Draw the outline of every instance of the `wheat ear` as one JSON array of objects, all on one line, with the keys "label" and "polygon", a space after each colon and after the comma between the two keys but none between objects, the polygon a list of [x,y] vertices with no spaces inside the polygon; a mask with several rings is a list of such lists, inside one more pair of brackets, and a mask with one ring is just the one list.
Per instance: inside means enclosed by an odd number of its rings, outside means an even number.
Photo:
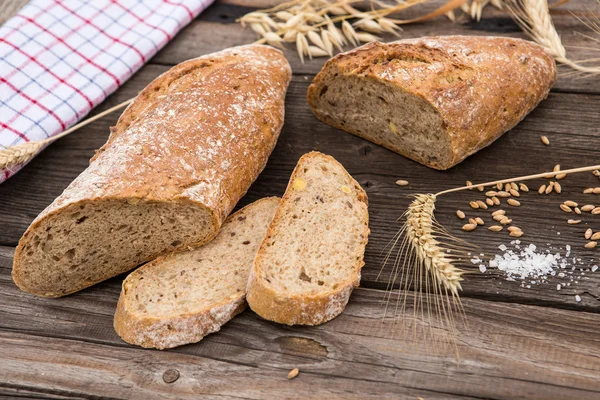
[{"label": "wheat ear", "polygon": [[[557,62],[568,66],[577,71],[590,74],[596,74],[600,73],[600,66],[590,67],[579,64],[571,60],[567,57],[565,48],[553,24],[550,14],[547,0],[506,0],[505,4],[516,22],[534,41],[543,47],[554,57]],[[598,26],[593,22],[587,26],[600,33]]]},{"label": "wheat ear", "polygon": [[[393,290],[397,285],[402,290],[398,292],[394,315],[405,314],[409,289],[413,289],[413,319],[418,317],[429,327],[418,336],[435,345],[440,342],[453,345],[456,352],[456,312],[464,319],[464,313],[460,299],[464,271],[456,265],[467,259],[468,251],[475,248],[451,235],[435,219],[435,203],[439,196],[455,192],[476,188],[527,180],[552,177],[559,174],[572,174],[600,169],[600,165],[589,166],[558,171],[546,172],[448,189],[434,194],[417,194],[402,217],[404,224],[391,241],[378,278],[388,264],[392,265],[384,301],[385,305],[384,320],[390,309]],[[440,337],[434,334],[434,327],[440,328],[443,333]],[[412,328],[416,330],[416,322]],[[418,337],[415,330],[414,337]]]},{"label": "wheat ear", "polygon": [[16,145],[7,147],[4,149],[0,150],[0,170],[5,169],[9,169],[16,166],[21,165],[29,161],[40,151],[47,145],[97,120],[109,114],[130,104],[135,99],[129,99],[92,117],[85,120],[79,123],[57,135],[43,140],[23,143]]}]

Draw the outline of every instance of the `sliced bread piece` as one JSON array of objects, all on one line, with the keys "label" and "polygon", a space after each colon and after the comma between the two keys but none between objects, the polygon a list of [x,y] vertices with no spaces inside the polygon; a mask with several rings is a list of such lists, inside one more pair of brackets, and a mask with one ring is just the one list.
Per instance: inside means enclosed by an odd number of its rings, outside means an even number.
[{"label": "sliced bread piece", "polygon": [[265,319],[290,325],[296,324],[317,325],[331,320],[343,311],[354,287],[359,285],[365,247],[367,243],[369,231],[368,223],[367,194],[335,158],[316,152],[311,152],[301,157],[292,175],[285,194],[259,249],[249,278],[247,300],[252,310]]},{"label": "sliced bread piece", "polygon": [[279,198],[272,197],[259,200],[245,207],[229,217],[215,239],[202,247],[161,257],[149,263],[130,274],[124,281],[114,320],[114,329],[126,342],[148,348],[163,349],[200,341],[206,335],[218,331],[220,327],[244,309],[247,279],[257,250],[279,203]]},{"label": "sliced bread piece", "polygon": [[547,96],[557,77],[556,65],[552,57],[540,46],[532,42],[514,38],[471,36],[448,36],[408,39],[387,43],[374,42],[334,57],[327,62],[308,89],[308,101],[317,118],[328,124],[378,144],[429,167],[444,170],[457,164],[470,155],[487,146],[517,124]]}]

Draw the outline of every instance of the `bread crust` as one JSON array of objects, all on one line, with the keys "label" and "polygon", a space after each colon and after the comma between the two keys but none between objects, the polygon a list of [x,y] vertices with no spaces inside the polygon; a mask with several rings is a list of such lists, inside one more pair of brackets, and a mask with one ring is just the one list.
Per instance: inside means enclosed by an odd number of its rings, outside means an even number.
[{"label": "bread crust", "polygon": [[368,199],[366,193],[337,160],[330,156],[314,151],[302,156],[299,161],[290,178],[286,192],[261,244],[250,273],[247,289],[247,301],[251,309],[260,316],[265,319],[288,325],[318,325],[326,322],[338,316],[345,308],[353,289],[359,286],[361,275],[361,268],[365,265],[363,256],[359,258],[353,268],[353,274],[344,281],[339,283],[337,289],[310,295],[292,295],[278,292],[271,287],[261,277],[261,265],[264,261],[263,252],[267,241],[274,233],[285,212],[283,205],[287,202],[292,202],[295,194],[289,187],[299,174],[302,163],[313,158],[326,158],[329,162],[338,164],[357,189],[356,194],[356,200],[365,204],[365,213],[366,224],[360,226],[366,227],[362,232],[358,232],[357,236],[361,237],[360,244],[364,256],[364,249],[368,241],[369,230],[368,225],[368,213],[366,209],[368,205]]},{"label": "bread crust", "polygon": [[[281,52],[268,46],[249,45],[236,47],[183,62],[158,77],[145,88],[127,108],[113,129],[107,142],[91,160],[90,165],[32,223],[19,242],[15,253],[12,275],[14,281],[21,289],[40,296],[57,297],[72,293],[99,282],[84,282],[68,291],[40,291],[28,281],[21,265],[23,248],[32,238],[41,224],[60,217],[66,209],[83,204],[101,205],[105,201],[120,201],[131,204],[139,202],[176,203],[207,210],[211,217],[205,240],[196,243],[182,242],[176,249],[182,249],[209,241],[216,235],[223,221],[263,169],[275,145],[284,120],[284,98],[291,76],[291,67]],[[119,273],[128,271],[137,265],[124,265]]]},{"label": "bread crust", "polygon": [[[145,272],[169,257],[171,255],[164,255],[148,263],[130,274],[123,282],[121,291],[114,318],[114,329],[121,338],[128,343],[147,348],[165,349],[199,341],[208,334],[219,331],[222,326],[246,308],[245,291],[234,297],[229,297],[228,301],[222,302],[197,313],[189,313],[177,314],[174,310],[174,315],[169,318],[160,318],[140,315],[135,309],[131,299],[127,295],[127,285],[130,280],[137,279],[137,275]],[[258,207],[265,202],[280,201],[279,197],[268,197],[256,201],[239,210],[228,218],[226,223],[236,224],[238,215],[247,213],[249,208]]]},{"label": "bread crust", "polygon": [[[328,61],[309,87],[307,99],[317,118],[337,128],[375,142],[416,161],[435,169],[445,170],[457,164],[470,155],[487,146],[519,122],[547,96],[557,77],[556,65],[553,58],[540,46],[532,42],[514,38],[469,36],[440,36],[404,40],[388,43],[374,42],[345,53],[339,54]],[[443,163],[425,159],[396,146],[376,140],[367,133],[354,131],[352,126],[343,126],[318,108],[319,95],[329,79],[342,79],[348,76],[372,80],[419,97],[436,110],[443,122],[444,130],[450,142],[450,162]]]}]

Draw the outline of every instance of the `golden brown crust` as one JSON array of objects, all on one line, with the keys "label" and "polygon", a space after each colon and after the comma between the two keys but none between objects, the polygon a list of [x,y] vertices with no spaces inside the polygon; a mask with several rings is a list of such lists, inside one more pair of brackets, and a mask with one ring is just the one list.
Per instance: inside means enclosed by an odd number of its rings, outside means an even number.
[{"label": "golden brown crust", "polygon": [[[325,78],[336,73],[340,76],[358,76],[379,81],[422,98],[438,112],[442,119],[451,144],[452,160],[448,165],[428,164],[422,160],[416,160],[434,168],[447,169],[457,164],[465,158],[491,143],[513,127],[543,100],[556,80],[557,75],[555,61],[541,46],[529,41],[504,37],[444,36],[402,40],[389,43],[374,42],[332,58],[315,78],[308,92],[308,101],[316,115],[327,123],[332,124],[331,120],[315,111],[318,96]],[[370,140],[369,135],[351,132]],[[337,128],[348,130],[352,129],[335,124]],[[399,150],[388,146],[393,152]]]},{"label": "golden brown crust", "polygon": [[[262,250],[265,246],[268,238],[272,237],[278,227],[279,222],[287,211],[283,205],[287,202],[293,202],[294,193],[289,187],[299,174],[301,164],[312,158],[325,158],[329,162],[338,164],[353,184],[356,195],[356,200],[365,204],[365,212],[368,201],[366,193],[337,160],[330,156],[314,151],[302,156],[290,177],[289,183],[280,205],[268,229],[254,262],[249,278],[246,298],[251,309],[260,316],[265,319],[288,325],[318,325],[326,322],[334,318],[344,310],[353,289],[359,286],[361,274],[361,268],[365,265],[362,255],[357,261],[353,269],[354,273],[344,281],[339,283],[337,289],[319,293],[314,295],[292,295],[278,292],[272,288],[261,277],[262,273],[263,255]],[[365,213],[366,224],[360,226],[366,228],[356,236],[361,238],[359,247],[364,249],[368,241],[369,230],[368,225],[368,212]]]},{"label": "golden brown crust", "polygon": [[[214,237],[223,221],[263,169],[275,145],[284,120],[284,98],[291,76],[290,66],[281,52],[268,46],[249,45],[232,48],[181,63],[151,82],[122,115],[107,142],[92,159],[90,166],[79,175],[60,196],[35,219],[19,242],[13,264],[13,279],[21,289],[43,296],[57,297],[68,293],[37,293],[35,288],[27,286],[26,279],[20,272],[20,262],[24,245],[43,221],[61,213],[67,206],[85,203],[100,203],[104,201],[186,203],[194,207],[207,209],[212,213],[211,234],[207,235],[205,242]],[[71,293],[98,282],[93,282],[74,289]],[[181,248],[200,243],[181,243]],[[123,272],[136,266],[124,266]]]}]

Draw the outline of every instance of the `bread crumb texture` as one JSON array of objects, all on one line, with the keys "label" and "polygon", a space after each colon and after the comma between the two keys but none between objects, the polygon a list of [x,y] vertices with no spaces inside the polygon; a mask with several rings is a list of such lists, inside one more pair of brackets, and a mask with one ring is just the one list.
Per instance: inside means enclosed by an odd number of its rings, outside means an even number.
[{"label": "bread crumb texture", "polygon": [[257,255],[248,285],[248,301],[251,308],[265,319],[288,324],[320,324],[333,318],[343,311],[353,288],[359,285],[360,270],[364,264],[363,257],[369,234],[368,221],[367,196],[363,189],[334,158],[317,152],[311,152],[301,158],[292,175],[289,185]]},{"label": "bread crumb texture", "polygon": [[115,317],[115,330],[125,341],[145,347],[168,348],[199,341],[208,334],[218,331],[220,327],[245,308],[245,298],[248,276],[257,250],[279,203],[279,198],[266,198],[253,203],[237,212],[228,218],[216,238],[207,244],[196,249],[163,256],[131,273],[124,282]]}]

